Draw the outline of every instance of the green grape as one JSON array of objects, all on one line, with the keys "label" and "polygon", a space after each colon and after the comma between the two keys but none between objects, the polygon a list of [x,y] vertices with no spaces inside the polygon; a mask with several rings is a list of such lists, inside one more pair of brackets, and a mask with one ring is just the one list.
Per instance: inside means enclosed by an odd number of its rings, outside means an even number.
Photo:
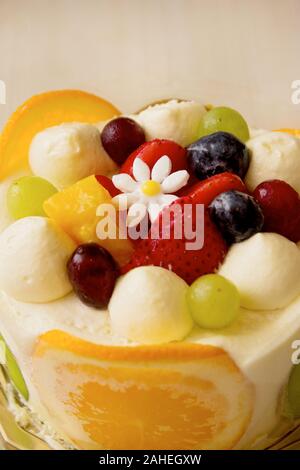
[{"label": "green grape", "polygon": [[245,142],[250,138],[248,126],[246,122],[240,113],[235,110],[228,107],[216,107],[213,108],[205,114],[200,123],[199,138],[219,131],[229,132],[243,142]]},{"label": "green grape", "polygon": [[199,327],[211,329],[218,328],[223,328],[231,324],[236,318],[238,314],[240,306],[240,298],[237,288],[229,281],[222,276],[217,274],[208,274],[197,279],[188,289],[187,298],[188,303],[192,316]]},{"label": "green grape", "polygon": [[21,372],[15,358],[10,350],[6,344],[2,336],[0,334],[0,344],[4,345],[5,357],[5,361],[4,368],[9,378],[16,389],[23,396],[25,400],[29,400],[29,393],[25,382]]},{"label": "green grape", "polygon": [[291,418],[300,418],[300,364],[293,366],[290,374],[286,391],[284,407],[284,415],[285,415]]},{"label": "green grape", "polygon": [[43,205],[44,201],[53,195],[57,190],[51,183],[41,177],[33,176],[24,176],[12,183],[7,192],[7,204],[9,213],[14,219],[18,219],[29,216],[45,216]]}]

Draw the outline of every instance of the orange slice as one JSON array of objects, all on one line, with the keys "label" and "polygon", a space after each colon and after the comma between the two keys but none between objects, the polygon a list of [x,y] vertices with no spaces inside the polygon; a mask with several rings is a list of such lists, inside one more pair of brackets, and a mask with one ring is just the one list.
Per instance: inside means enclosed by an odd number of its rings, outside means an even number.
[{"label": "orange slice", "polygon": [[285,132],[293,135],[300,138],[300,129],[284,128],[282,129],[278,129],[275,131],[280,132]]},{"label": "orange slice", "polygon": [[185,343],[171,343],[166,345],[144,346],[109,346],[97,345],[80,339],[58,330],[53,330],[39,337],[34,353],[33,366],[34,380],[43,403],[51,416],[55,417],[55,426],[62,432],[80,449],[229,449],[235,445],[247,429],[252,413],[254,396],[252,386],[225,351],[217,347]]},{"label": "orange slice", "polygon": [[30,144],[35,134],[49,127],[61,124],[67,122],[79,122],[94,123],[111,118],[121,113],[112,104],[95,95],[77,90],[61,90],[48,92],[34,96],[21,105],[9,119],[0,137],[0,177],[2,179],[16,171],[27,168],[28,162],[28,152]]}]

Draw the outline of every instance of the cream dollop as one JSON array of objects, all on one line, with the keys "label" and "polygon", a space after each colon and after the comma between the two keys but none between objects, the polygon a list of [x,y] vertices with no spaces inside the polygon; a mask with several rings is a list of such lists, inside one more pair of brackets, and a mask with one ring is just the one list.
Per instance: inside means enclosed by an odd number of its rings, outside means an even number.
[{"label": "cream dollop", "polygon": [[186,295],[188,286],[182,279],[172,272],[160,267],[148,266],[135,268],[119,279],[108,306],[112,329],[115,334],[140,343],[163,343],[183,339],[191,330],[193,326],[193,321],[187,306]]},{"label": "cream dollop", "polygon": [[223,276],[233,282],[239,290],[241,298],[241,305],[246,308],[256,310],[270,310],[283,308],[290,304],[300,293],[300,251],[297,245],[280,235],[273,233],[258,233],[247,240],[243,242],[232,245],[219,272]]},{"label": "cream dollop", "polygon": [[250,190],[254,190],[256,186],[264,181],[275,179],[279,179],[284,181],[291,185],[296,191],[300,192],[300,139],[286,133],[280,132],[265,132],[249,140],[247,143],[251,156],[249,168],[246,177],[246,183]]},{"label": "cream dollop", "polygon": [[26,217],[15,222],[4,230],[0,236],[0,288],[10,296],[20,301],[38,303],[49,302],[62,297],[69,293],[72,288],[68,279],[66,267],[67,261],[75,248],[74,242],[49,219],[41,217]]},{"label": "cream dollop", "polygon": [[140,124],[144,130],[146,135],[146,140],[159,139],[169,139],[185,147],[195,141],[198,137],[200,122],[206,111],[205,107],[201,104],[194,101],[184,101],[172,100],[165,103],[150,106],[141,112],[130,117]]},{"label": "cream dollop", "polygon": [[48,128],[38,133],[34,138],[31,144],[29,152],[29,159],[31,168],[34,174],[45,178],[55,185],[59,189],[72,185],[82,178],[95,174],[107,175],[117,168],[115,165],[102,147],[99,130],[93,125],[81,123],[70,123]]}]

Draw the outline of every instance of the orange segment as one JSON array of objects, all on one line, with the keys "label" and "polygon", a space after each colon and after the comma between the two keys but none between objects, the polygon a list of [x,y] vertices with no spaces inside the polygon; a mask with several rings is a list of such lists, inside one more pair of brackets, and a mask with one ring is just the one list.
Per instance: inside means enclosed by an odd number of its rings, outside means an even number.
[{"label": "orange segment", "polygon": [[276,132],[285,132],[293,135],[300,138],[300,129],[284,128],[282,129],[277,129]]},{"label": "orange segment", "polygon": [[128,261],[133,250],[131,242],[127,239],[123,239],[118,236],[117,223],[117,213],[114,211],[109,219],[112,229],[112,238],[108,238],[101,240],[97,237],[96,228],[100,220],[105,220],[106,214],[102,217],[96,215],[97,207],[102,204],[111,204],[112,199],[108,191],[98,182],[96,178],[92,175],[81,180],[69,187],[56,193],[44,202],[44,210],[48,217],[53,219],[77,244],[93,242],[98,243],[109,251],[121,265]]},{"label": "orange segment", "polygon": [[185,343],[174,343],[156,346],[102,346],[85,341],[55,329],[39,337],[34,353],[33,366],[34,379],[42,400],[51,415],[56,417],[55,425],[80,449],[225,449],[232,448],[245,432],[251,418],[254,398],[252,386],[225,351],[217,347]]},{"label": "orange segment", "polygon": [[77,90],[62,90],[44,93],[34,96],[28,100],[18,108],[8,121],[0,137],[0,177],[2,179],[16,171],[28,167],[28,152],[31,141],[36,134],[46,128],[68,122],[79,122],[94,123],[111,118],[121,113],[112,104],[95,95]]}]

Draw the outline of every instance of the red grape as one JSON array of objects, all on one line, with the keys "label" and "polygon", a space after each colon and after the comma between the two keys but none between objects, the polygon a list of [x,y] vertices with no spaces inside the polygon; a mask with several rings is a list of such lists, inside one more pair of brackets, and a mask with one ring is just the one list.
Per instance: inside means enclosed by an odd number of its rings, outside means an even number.
[{"label": "red grape", "polygon": [[111,254],[106,250],[95,243],[86,243],[78,246],[69,260],[67,265],[68,275],[75,292],[84,304],[97,308],[105,308],[110,300],[119,272],[117,264]]},{"label": "red grape", "polygon": [[298,193],[287,183],[281,180],[271,180],[260,183],[254,191],[253,195],[258,202],[264,214],[264,225],[263,230],[267,232],[274,232],[282,235],[294,242],[298,242],[300,239],[300,198]]},{"label": "red grape", "polygon": [[101,136],[102,145],[108,154],[118,165],[122,165],[129,155],[136,149],[145,142],[145,133],[141,126],[132,119],[124,117],[119,117],[109,122],[102,131]]}]

